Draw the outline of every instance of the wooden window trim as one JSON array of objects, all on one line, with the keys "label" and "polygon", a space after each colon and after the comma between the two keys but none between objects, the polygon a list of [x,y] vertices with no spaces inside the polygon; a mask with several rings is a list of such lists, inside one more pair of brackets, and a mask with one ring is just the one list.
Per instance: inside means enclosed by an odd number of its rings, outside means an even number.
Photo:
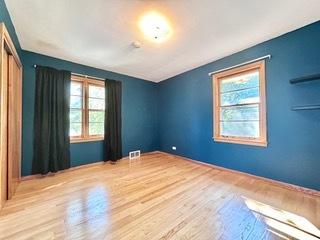
[{"label": "wooden window trim", "polygon": [[[214,141],[221,142],[250,145],[256,146],[267,147],[267,134],[266,111],[266,92],[265,69],[265,60],[260,61],[232,69],[218,73],[213,75],[213,112],[214,116],[213,121],[213,127],[214,131],[213,136]],[[228,137],[220,135],[220,84],[221,80],[227,77],[234,76],[249,72],[259,70],[259,89],[260,93],[259,95],[260,99],[259,106],[259,123],[260,137],[258,138],[232,137]]]},{"label": "wooden window trim", "polygon": [[[82,108],[82,135],[80,136],[71,136],[70,138],[70,142],[73,143],[89,142],[98,141],[103,141],[105,136],[101,135],[89,135],[89,110],[88,106],[89,100],[89,85],[93,85],[106,87],[105,86],[105,82],[101,80],[96,80],[88,77],[84,77],[75,75],[72,75],[71,80],[72,81],[77,82],[81,82],[83,87],[82,88],[82,101],[83,99]],[[103,111],[101,110],[96,110],[99,111]]]}]

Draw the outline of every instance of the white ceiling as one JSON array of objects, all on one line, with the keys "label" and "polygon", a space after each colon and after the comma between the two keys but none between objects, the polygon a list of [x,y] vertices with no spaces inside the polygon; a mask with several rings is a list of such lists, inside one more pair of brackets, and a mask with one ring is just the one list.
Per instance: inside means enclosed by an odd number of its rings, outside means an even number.
[{"label": "white ceiling", "polygon": [[[296,29],[316,21],[320,20],[320,0],[314,0],[214,0],[53,0],[5,0],[23,49],[67,60],[156,82],[163,80],[215,60]],[[150,42],[145,39],[139,30],[137,22],[142,13],[150,10],[157,10],[169,18],[173,28],[173,35],[167,42],[160,44]],[[143,44],[140,49],[136,49],[130,44],[134,41],[139,41]]]}]

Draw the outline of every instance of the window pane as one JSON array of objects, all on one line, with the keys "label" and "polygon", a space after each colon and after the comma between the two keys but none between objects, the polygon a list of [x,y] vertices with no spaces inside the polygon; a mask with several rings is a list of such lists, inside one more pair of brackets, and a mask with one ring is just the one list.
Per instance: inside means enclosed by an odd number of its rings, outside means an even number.
[{"label": "window pane", "polygon": [[71,109],[70,112],[70,122],[77,123],[81,123],[82,121],[82,112],[81,110],[77,110]]},{"label": "window pane", "polygon": [[259,131],[259,122],[257,121],[253,121],[251,122],[222,122],[220,123],[220,127],[221,135],[224,136],[243,137],[247,137],[258,138],[260,134]]},{"label": "window pane", "polygon": [[82,123],[70,123],[70,134],[68,135],[73,136],[81,136],[82,130]]},{"label": "window pane", "polygon": [[104,133],[104,124],[103,122],[101,123],[89,123],[89,134],[92,135],[103,135]]},{"label": "window pane", "polygon": [[82,83],[73,81],[71,81],[71,92],[70,90],[71,95],[76,95],[81,96],[82,94]]},{"label": "window pane", "polygon": [[258,69],[257,71],[241,74],[242,75],[228,77],[222,80],[221,81],[220,90],[223,94],[225,92],[239,90],[249,88],[258,87],[259,85],[259,74]]},{"label": "window pane", "polygon": [[102,99],[89,98],[89,109],[104,110],[105,108],[105,101],[106,100]]},{"label": "window pane", "polygon": [[70,99],[70,108],[80,108],[81,110],[82,106],[82,97],[75,96],[71,96]]},{"label": "window pane", "polygon": [[257,104],[250,106],[229,107],[222,107],[220,113],[220,119],[223,121],[250,120],[259,120],[259,108]]},{"label": "window pane", "polygon": [[89,122],[100,122],[100,123],[102,122],[103,124],[104,120],[104,111],[89,111]]},{"label": "window pane", "polygon": [[105,96],[105,88],[103,87],[101,87],[93,85],[89,85],[89,97],[99,98],[103,98],[104,100]]},{"label": "window pane", "polygon": [[225,106],[232,105],[240,104],[255,103],[259,102],[259,87],[255,88],[243,90],[242,90],[234,92],[226,93],[221,94],[220,98],[221,104],[221,106]]}]

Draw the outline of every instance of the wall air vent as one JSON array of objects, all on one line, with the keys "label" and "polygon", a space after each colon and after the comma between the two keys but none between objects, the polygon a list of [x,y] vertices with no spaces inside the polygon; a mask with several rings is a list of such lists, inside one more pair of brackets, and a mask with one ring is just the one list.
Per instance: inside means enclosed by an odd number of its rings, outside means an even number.
[{"label": "wall air vent", "polygon": [[141,152],[142,151],[139,150],[135,151],[129,152],[129,159],[135,159],[140,157]]}]

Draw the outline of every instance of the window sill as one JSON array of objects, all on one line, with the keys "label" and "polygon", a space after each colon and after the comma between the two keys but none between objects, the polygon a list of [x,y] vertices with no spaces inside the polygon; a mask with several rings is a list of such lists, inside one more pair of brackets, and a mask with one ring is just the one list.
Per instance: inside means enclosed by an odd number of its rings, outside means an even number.
[{"label": "window sill", "polygon": [[230,138],[218,137],[213,137],[214,141],[219,142],[229,143],[236,144],[248,145],[255,146],[263,147],[267,147],[268,144],[267,141],[248,140],[244,139]]},{"label": "window sill", "polygon": [[103,136],[102,138],[97,138],[81,139],[70,139],[70,142],[71,144],[76,143],[82,143],[89,142],[102,141],[104,140]]}]

